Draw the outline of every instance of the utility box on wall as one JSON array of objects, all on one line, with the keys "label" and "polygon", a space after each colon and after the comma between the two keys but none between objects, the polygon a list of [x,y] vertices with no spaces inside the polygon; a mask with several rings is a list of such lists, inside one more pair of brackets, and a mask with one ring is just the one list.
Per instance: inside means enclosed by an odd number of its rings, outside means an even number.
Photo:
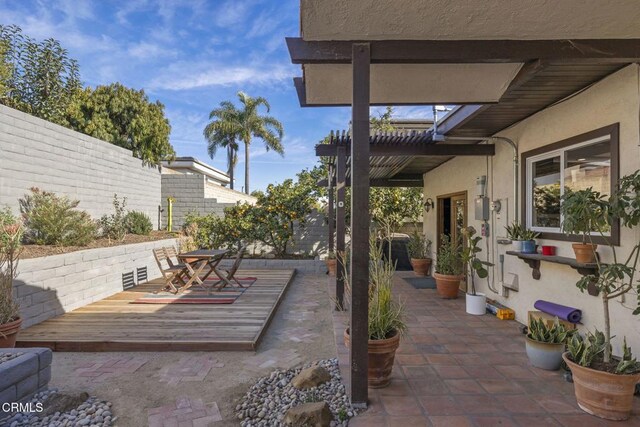
[{"label": "utility box on wall", "polygon": [[475,219],[479,221],[488,221],[489,219],[490,206],[488,197],[481,196],[475,199]]}]

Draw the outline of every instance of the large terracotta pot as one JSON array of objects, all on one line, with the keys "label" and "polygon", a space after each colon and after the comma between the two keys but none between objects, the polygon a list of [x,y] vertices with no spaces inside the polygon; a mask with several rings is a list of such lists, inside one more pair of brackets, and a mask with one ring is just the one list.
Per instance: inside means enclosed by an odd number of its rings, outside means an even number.
[{"label": "large terracotta pot", "polygon": [[327,259],[325,260],[328,271],[330,276],[336,276],[337,266],[337,261],[334,257],[334,259]]},{"label": "large terracotta pot", "polygon": [[[397,333],[390,338],[381,340],[368,340],[368,386],[371,388],[382,388],[388,386],[390,382],[390,378],[394,362],[396,349],[399,347],[400,338],[400,334]],[[350,338],[348,327],[344,332],[344,338],[345,346],[350,347]]]},{"label": "large terracotta pot", "polygon": [[434,273],[434,279],[435,277],[437,291],[440,296],[445,299],[453,299],[458,298],[458,294],[460,283],[464,276],[458,275],[445,275],[437,273]]},{"label": "large terracotta pot", "polygon": [[579,263],[596,263],[596,257],[595,253],[597,248],[597,244],[588,244],[574,243],[572,245],[575,255],[576,261]]},{"label": "large terracotta pot", "polygon": [[417,259],[411,258],[410,261],[415,275],[421,277],[430,276],[430,270],[432,262],[431,258],[421,259]]},{"label": "large terracotta pot", "polygon": [[625,420],[629,418],[633,404],[635,386],[640,380],[640,374],[626,375],[618,375],[583,367],[571,361],[568,357],[568,352],[564,352],[563,358],[572,372],[575,394],[579,407],[588,413],[604,419],[615,420]]},{"label": "large terracotta pot", "polygon": [[14,348],[16,343],[17,335],[22,323],[22,319],[20,317],[12,322],[0,325],[0,348]]}]

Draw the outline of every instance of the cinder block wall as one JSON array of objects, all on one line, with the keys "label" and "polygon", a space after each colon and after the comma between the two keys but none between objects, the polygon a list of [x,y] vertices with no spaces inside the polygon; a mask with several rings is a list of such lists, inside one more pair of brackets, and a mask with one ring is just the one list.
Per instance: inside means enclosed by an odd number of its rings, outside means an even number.
[{"label": "cinder block wall", "polygon": [[14,289],[17,295],[24,327],[30,326],[122,291],[122,273],[135,272],[137,268],[146,267],[149,279],[159,277],[160,273],[152,253],[153,248],[178,245],[175,238],[157,241],[92,249],[45,257],[21,260],[18,267],[18,276],[14,283]]},{"label": "cinder block wall", "polygon": [[113,212],[112,201],[114,193],[127,197],[127,209],[145,212],[156,228],[158,224],[158,208],[160,204],[161,186],[160,173],[157,168],[143,166],[141,160],[134,157],[130,151],[7,107],[0,104],[0,208],[7,205],[17,214],[19,205],[18,200],[33,186],[80,200],[79,208],[85,210],[94,218]]}]

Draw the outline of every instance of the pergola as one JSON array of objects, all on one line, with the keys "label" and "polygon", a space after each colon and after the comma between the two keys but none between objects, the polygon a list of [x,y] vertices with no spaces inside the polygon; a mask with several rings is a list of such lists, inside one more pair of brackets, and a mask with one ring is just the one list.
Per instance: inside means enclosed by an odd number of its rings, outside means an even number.
[{"label": "pergola", "polygon": [[[575,0],[560,3],[491,0],[480,6],[459,0],[419,2],[351,2],[302,0],[301,5],[302,37],[286,39],[292,63],[302,65],[303,77],[293,79],[301,106],[352,106],[352,133],[333,134],[328,144],[316,146],[316,155],[330,157],[330,175],[326,185],[337,190],[336,235],[338,252],[345,249],[341,237],[344,233],[344,187],[351,184],[351,206],[356,215],[351,216],[351,263],[350,360],[351,380],[350,395],[353,405],[366,405],[368,396],[367,373],[369,254],[369,186],[420,186],[423,174],[456,155],[493,155],[494,145],[473,144],[579,91],[630,63],[640,62],[640,10],[632,5],[606,1],[585,5]],[[438,123],[438,136],[431,132],[370,135],[369,111],[370,105],[429,105],[433,104],[458,104],[458,108]],[[593,20],[594,8],[606,11],[606,19],[617,24],[604,26]],[[338,276],[336,292],[341,301],[344,278]],[[449,10],[460,15],[453,18],[447,14]],[[432,2],[440,7],[428,8]]]}]

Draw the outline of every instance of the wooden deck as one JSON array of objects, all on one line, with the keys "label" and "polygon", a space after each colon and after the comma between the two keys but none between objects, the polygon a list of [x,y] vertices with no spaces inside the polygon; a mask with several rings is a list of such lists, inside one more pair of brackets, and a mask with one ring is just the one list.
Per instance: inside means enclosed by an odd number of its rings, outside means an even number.
[{"label": "wooden deck", "polygon": [[237,277],[258,277],[257,281],[232,304],[133,304],[129,303],[142,295],[158,289],[162,286],[160,281],[155,280],[88,305],[21,331],[18,337],[17,347],[48,347],[55,351],[220,351],[255,350],[258,345],[295,274],[293,270],[242,270],[237,273]]}]

